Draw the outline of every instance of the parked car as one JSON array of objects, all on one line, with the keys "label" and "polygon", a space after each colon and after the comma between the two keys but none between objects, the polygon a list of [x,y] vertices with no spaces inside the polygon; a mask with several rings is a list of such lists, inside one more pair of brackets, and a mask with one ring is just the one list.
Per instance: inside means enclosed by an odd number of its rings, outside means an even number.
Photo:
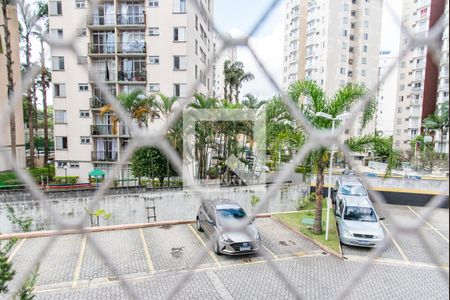
[{"label": "parked car", "polygon": [[[196,218],[197,226],[197,230],[205,232],[208,237],[213,238],[217,233],[218,239],[214,243],[213,248],[215,253],[219,255],[221,254],[236,255],[251,253],[258,251],[261,245],[261,240],[260,235],[256,227],[253,223],[243,225],[243,227],[240,226],[240,222],[248,222],[248,217],[244,210],[236,202],[226,199],[206,200],[200,207]],[[223,230],[227,228],[226,232]]]},{"label": "parked car", "polygon": [[340,177],[336,183],[336,186],[333,192],[334,195],[335,213],[340,241],[344,244],[353,246],[370,247],[374,247],[380,244],[384,238],[384,233],[380,223],[383,218],[379,218],[368,196],[367,190],[357,178],[352,178]]}]

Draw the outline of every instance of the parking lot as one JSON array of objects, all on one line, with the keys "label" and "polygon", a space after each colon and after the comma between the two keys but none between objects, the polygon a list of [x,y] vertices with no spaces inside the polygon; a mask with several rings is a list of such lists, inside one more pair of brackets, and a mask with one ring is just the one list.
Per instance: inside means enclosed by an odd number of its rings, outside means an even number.
[{"label": "parking lot", "polygon": [[[204,252],[198,267],[190,279],[177,294],[177,298],[234,299],[243,298],[288,299],[292,297],[286,285],[287,279],[305,298],[322,299],[335,297],[340,289],[363,264],[370,250],[343,246],[344,259],[330,255],[311,242],[270,218],[260,218],[255,221],[262,237],[263,245],[260,253],[236,257],[218,256],[206,248],[207,239],[204,233],[197,232],[194,224],[153,227],[129,230],[92,233],[87,236],[79,235],[69,235],[57,237],[53,245],[42,259],[35,291],[37,299],[93,299],[127,299],[128,295],[119,283],[118,275],[125,279],[139,298],[158,299],[166,297],[177,281],[193,267],[200,253]],[[437,268],[433,263],[432,258],[414,234],[395,234],[392,245],[380,255],[354,286],[349,294],[350,298],[373,297],[392,297],[440,299],[448,299],[448,210],[436,210],[431,220],[421,230],[440,261]],[[50,238],[21,239],[11,251],[14,268],[18,274],[22,274],[43,249]],[[386,206],[391,215],[401,221],[415,220],[420,217],[421,208],[414,207]],[[380,215],[386,214],[385,230],[388,236],[393,227],[384,210],[377,208]],[[270,263],[275,263],[284,279],[271,268]],[[112,265],[105,264],[102,256],[106,256]],[[101,249],[102,255],[97,254],[95,246]],[[11,287],[17,286],[17,281],[12,281]]]}]

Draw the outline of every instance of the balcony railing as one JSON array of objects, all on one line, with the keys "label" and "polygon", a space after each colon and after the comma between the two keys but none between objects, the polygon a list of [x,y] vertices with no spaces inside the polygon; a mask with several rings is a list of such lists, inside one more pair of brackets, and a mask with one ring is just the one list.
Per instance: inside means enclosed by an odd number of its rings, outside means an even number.
[{"label": "balcony railing", "polygon": [[112,162],[117,161],[118,157],[118,152],[116,151],[92,151],[91,153],[92,157],[92,161],[101,161]]},{"label": "balcony railing", "polygon": [[112,82],[116,81],[116,75],[117,73],[113,70],[112,70],[108,72],[104,71],[105,72],[94,72],[90,77],[90,81],[110,82]]},{"label": "balcony railing", "polygon": [[142,82],[147,81],[147,74],[146,70],[141,70],[137,71],[119,71],[118,74],[118,81],[123,81],[134,82],[132,81],[138,82]]},{"label": "balcony railing", "polygon": [[146,51],[146,46],[145,42],[141,41],[136,41],[134,42],[120,42],[118,43],[117,52],[119,53],[136,54],[145,53]]},{"label": "balcony railing", "polygon": [[91,135],[95,136],[96,135],[117,135],[117,126],[109,125],[91,125]]},{"label": "balcony railing", "polygon": [[89,43],[88,46],[88,50],[90,54],[114,54],[116,51],[115,43]]},{"label": "balcony railing", "polygon": [[108,103],[97,97],[93,97],[95,98],[90,98],[90,108],[95,109],[101,108],[102,107]]},{"label": "balcony railing", "polygon": [[120,25],[144,25],[145,23],[145,15],[141,13],[142,14],[117,14],[117,24]]},{"label": "balcony railing", "polygon": [[93,14],[89,16],[88,17],[88,25],[99,26],[108,26],[115,25],[115,15],[113,14]]}]

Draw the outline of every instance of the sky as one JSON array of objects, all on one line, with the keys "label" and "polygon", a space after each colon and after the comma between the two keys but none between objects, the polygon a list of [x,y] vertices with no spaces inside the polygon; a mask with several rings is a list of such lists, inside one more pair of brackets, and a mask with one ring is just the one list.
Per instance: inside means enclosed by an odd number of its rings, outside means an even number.
[{"label": "sky", "polygon": [[[282,82],[283,43],[284,13],[285,0],[282,0],[278,6],[273,9],[270,15],[249,42],[278,85],[281,86]],[[263,13],[273,2],[273,0],[215,0],[215,22],[217,30],[221,32],[228,32],[234,37],[236,37],[248,34]],[[394,53],[398,53],[400,34],[400,27],[394,15],[400,20],[402,0],[384,0],[382,27],[382,38],[380,50],[390,50]],[[246,70],[252,72],[255,76],[255,80],[244,84],[242,89],[241,94],[252,93],[260,99],[266,99],[278,94],[277,89],[273,87],[250,53],[243,48],[238,48],[238,59],[244,63]],[[386,4],[390,4],[393,13],[388,8]]]}]

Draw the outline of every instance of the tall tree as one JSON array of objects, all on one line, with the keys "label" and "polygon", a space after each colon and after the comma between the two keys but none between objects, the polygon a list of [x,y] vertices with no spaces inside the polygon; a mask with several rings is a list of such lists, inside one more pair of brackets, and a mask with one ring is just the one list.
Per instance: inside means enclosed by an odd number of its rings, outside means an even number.
[{"label": "tall tree", "polygon": [[17,156],[16,149],[16,133],[15,112],[15,108],[13,105],[14,101],[13,97],[14,91],[13,70],[12,67],[14,63],[12,59],[11,39],[11,35],[9,27],[8,5],[13,4],[13,0],[1,0],[1,6],[3,21],[2,27],[4,28],[5,52],[6,60],[7,82],[7,93],[9,101],[10,111],[9,117],[10,127],[11,150],[12,156],[13,161],[15,161]]},{"label": "tall tree", "polygon": [[[28,72],[31,68],[31,38],[35,29],[36,23],[38,19],[29,2],[25,0],[17,0],[17,7],[20,18],[20,35],[25,44],[24,50],[25,54],[24,72]],[[35,113],[37,104],[36,89],[35,84],[32,84],[27,90],[28,112],[29,145],[30,149],[30,168],[35,166],[34,128],[36,122],[35,117]]]},{"label": "tall tree", "polygon": [[[311,125],[319,129],[332,129],[332,120],[327,119],[317,115],[317,113],[322,112],[330,115],[334,118],[343,113],[348,109],[359,101],[366,95],[367,89],[361,84],[350,83],[340,89],[330,98],[327,97],[325,91],[314,81],[303,80],[295,83],[290,87],[289,94],[291,99],[298,104],[306,118],[310,121]],[[315,218],[313,229],[314,234],[322,234],[322,206],[324,183],[324,175],[325,169],[330,158],[330,153],[328,148],[321,147],[309,153],[305,160],[304,164],[316,172],[316,195]],[[389,153],[388,162],[394,162],[398,154],[392,149],[392,144],[390,138],[373,135],[350,138],[346,143],[351,150],[357,152],[363,152],[369,149],[379,148],[382,143]],[[369,121],[373,118],[375,110],[375,104],[372,99],[362,113],[362,126],[365,127]],[[309,98],[308,103],[303,103],[301,98]]]},{"label": "tall tree", "polygon": [[253,80],[255,78],[253,74],[244,70],[244,64],[238,61],[234,62],[229,60],[224,61],[224,96],[229,102],[233,102],[233,98],[237,104],[239,101],[240,89],[243,83]]},{"label": "tall tree", "polygon": [[449,102],[447,101],[441,104],[440,104],[436,111],[432,114],[425,118],[423,122],[423,127],[429,130],[438,130],[440,133],[440,145],[444,145],[444,137],[447,135],[449,126]]}]

